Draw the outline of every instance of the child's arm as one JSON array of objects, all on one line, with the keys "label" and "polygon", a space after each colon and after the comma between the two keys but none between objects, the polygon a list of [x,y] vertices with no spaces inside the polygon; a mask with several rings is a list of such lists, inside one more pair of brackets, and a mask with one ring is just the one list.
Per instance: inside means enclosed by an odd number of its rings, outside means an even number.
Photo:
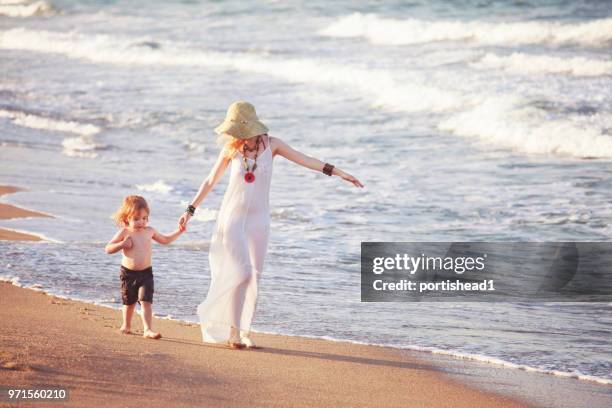
[{"label": "child's arm", "polygon": [[123,249],[127,249],[131,248],[132,244],[131,238],[125,234],[126,230],[123,228],[118,231],[112,239],[106,244],[105,250],[107,254],[112,254],[117,252]]},{"label": "child's arm", "polygon": [[154,229],[153,230],[153,234],[152,239],[161,244],[167,245],[171,243],[177,239],[184,231],[185,230],[178,229],[169,235],[165,235],[158,232]]}]

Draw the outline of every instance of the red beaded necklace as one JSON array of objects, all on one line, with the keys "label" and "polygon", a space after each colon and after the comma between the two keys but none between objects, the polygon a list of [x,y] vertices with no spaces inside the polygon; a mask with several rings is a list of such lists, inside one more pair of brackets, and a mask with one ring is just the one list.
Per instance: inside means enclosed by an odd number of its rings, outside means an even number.
[{"label": "red beaded necklace", "polygon": [[254,161],[252,168],[250,168],[248,162],[246,154],[247,148],[247,144],[245,142],[243,145],[243,160],[246,171],[244,177],[246,183],[252,183],[255,179],[254,171],[257,166],[257,157],[259,150],[259,146],[261,137],[258,136],[255,147],[251,149],[250,147],[248,150],[251,151],[256,151],[255,155],[253,159]]}]

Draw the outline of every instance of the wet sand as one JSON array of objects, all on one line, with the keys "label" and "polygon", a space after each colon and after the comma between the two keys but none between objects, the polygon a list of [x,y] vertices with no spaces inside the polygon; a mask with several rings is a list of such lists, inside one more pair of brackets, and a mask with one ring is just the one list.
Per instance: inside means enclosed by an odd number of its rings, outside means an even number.
[{"label": "wet sand", "polygon": [[[46,214],[18,207],[10,204],[0,203],[0,220],[29,217],[52,217]],[[0,228],[0,240],[11,240],[34,241],[39,241],[42,239],[36,235]],[[26,190],[17,187],[4,185],[0,185],[0,196]]]}]

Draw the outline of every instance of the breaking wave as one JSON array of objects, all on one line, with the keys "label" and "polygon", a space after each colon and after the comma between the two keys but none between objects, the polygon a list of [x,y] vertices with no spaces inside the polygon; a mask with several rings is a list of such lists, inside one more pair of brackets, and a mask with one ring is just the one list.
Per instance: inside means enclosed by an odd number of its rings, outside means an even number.
[{"label": "breaking wave", "polygon": [[563,58],[543,55],[533,55],[517,52],[504,56],[500,56],[489,52],[477,61],[470,64],[470,66],[479,69],[502,69],[509,72],[524,74],[562,74],[576,76],[593,76],[612,75],[612,61],[591,59],[582,57]]},{"label": "breaking wave", "polygon": [[362,95],[374,106],[397,111],[412,112],[425,111],[438,112],[464,106],[464,98],[457,93],[428,85],[426,77],[414,73],[411,78],[399,81],[387,71],[342,65],[341,64],[309,58],[298,58],[292,59],[268,57],[244,53],[204,51],[174,43],[168,44],[158,44],[155,48],[144,44],[151,43],[150,39],[123,39],[106,35],[86,35],[72,32],[68,33],[29,30],[20,28],[0,32],[0,48],[27,50],[38,52],[59,54],[74,58],[79,58],[98,63],[108,63],[120,65],[138,65],[197,66],[220,69],[230,68],[246,72],[261,73],[293,82],[314,84],[355,91]]},{"label": "breaking wave", "polygon": [[0,16],[5,16],[9,17],[22,18],[30,17],[38,15],[49,14],[53,9],[50,3],[43,1],[29,2],[25,0],[0,0]]},{"label": "breaking wave", "polygon": [[465,137],[477,138],[487,143],[511,149],[522,153],[551,154],[581,158],[612,158],[612,136],[603,124],[612,122],[610,116],[602,117],[598,114],[590,115],[571,115],[566,114],[550,117],[544,109],[538,107],[522,98],[510,96],[487,98],[482,104],[464,112],[453,115],[439,123],[438,129]]},{"label": "breaking wave", "polygon": [[364,38],[375,44],[400,45],[426,43],[440,41],[463,41],[484,44],[514,45],[519,44],[577,44],[596,47],[608,46],[612,41],[612,18],[600,19],[587,22],[573,23],[565,23],[550,21],[500,22],[444,20],[430,21],[411,18],[401,20],[384,18],[374,14],[354,13],[341,18],[319,31],[320,35],[339,38]]}]

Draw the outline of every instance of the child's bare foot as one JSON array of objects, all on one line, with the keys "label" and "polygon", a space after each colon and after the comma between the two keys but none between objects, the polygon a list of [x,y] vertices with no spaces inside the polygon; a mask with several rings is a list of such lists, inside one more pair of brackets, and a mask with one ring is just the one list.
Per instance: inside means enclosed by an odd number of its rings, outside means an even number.
[{"label": "child's bare foot", "polygon": [[119,330],[119,333],[124,334],[132,334],[131,330],[129,329],[131,328],[127,328],[122,326]]},{"label": "child's bare foot", "polygon": [[145,338],[152,339],[159,339],[162,337],[160,333],[152,331],[153,330],[145,330],[143,334],[144,339]]}]

